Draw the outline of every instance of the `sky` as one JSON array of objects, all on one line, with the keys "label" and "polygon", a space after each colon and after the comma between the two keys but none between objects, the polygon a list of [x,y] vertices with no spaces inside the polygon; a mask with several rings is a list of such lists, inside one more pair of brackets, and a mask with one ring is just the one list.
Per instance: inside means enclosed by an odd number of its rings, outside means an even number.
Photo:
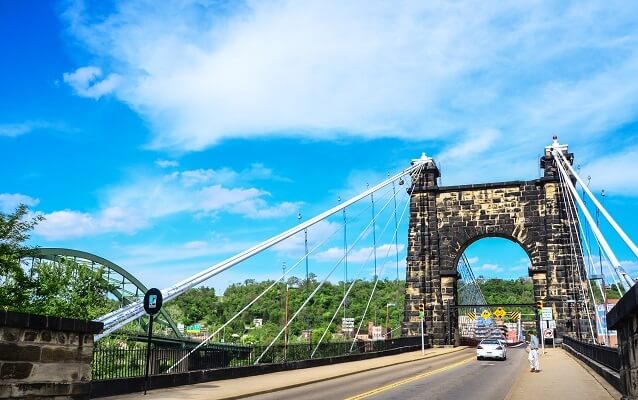
[{"label": "sky", "polygon": [[[299,223],[337,204],[337,198],[346,199],[402,169],[423,152],[433,157],[441,168],[443,185],[538,178],[538,157],[555,133],[575,154],[577,164],[595,192],[606,191],[605,204],[632,238],[638,238],[635,210],[638,183],[638,4],[624,1],[520,2],[505,5],[499,2],[267,1],[0,1],[0,155],[0,212],[10,212],[21,202],[46,218],[33,232],[30,243],[44,247],[66,247],[90,252],[118,263],[148,285],[163,288]],[[347,243],[353,243],[360,231],[364,233],[349,258],[350,278],[360,271],[363,277],[374,274],[374,262],[365,258],[376,247],[378,274],[391,279],[405,274],[406,219],[394,224],[394,205],[390,202],[372,233],[364,230],[370,202],[348,210]],[[504,278],[524,277],[529,260],[517,244],[499,239],[483,239],[467,250],[477,275]],[[291,267],[304,253],[304,235],[298,235],[266,253],[207,282],[220,291],[233,282],[276,277],[284,262]],[[309,258],[310,270],[322,279],[339,260],[342,249],[341,214],[307,231],[310,248],[323,243]],[[638,274],[635,257],[614,237],[610,241],[625,266],[634,276]],[[398,217],[405,202],[405,188],[399,188]],[[378,211],[389,198],[386,191],[375,199]],[[345,271],[341,264],[329,280],[343,279]]]}]

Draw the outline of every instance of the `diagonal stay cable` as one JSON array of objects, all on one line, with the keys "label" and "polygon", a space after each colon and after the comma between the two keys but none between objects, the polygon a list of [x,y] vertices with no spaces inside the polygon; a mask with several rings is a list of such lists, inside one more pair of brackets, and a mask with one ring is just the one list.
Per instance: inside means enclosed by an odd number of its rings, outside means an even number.
[{"label": "diagonal stay cable", "polygon": [[[323,333],[320,339],[311,354],[311,358],[313,358],[320,345],[327,334],[335,319],[341,307],[345,304],[345,300],[350,293],[354,285],[358,279],[361,273],[364,269],[370,258],[373,253],[370,252],[361,267],[360,267],[356,277],[350,285],[347,291],[344,295],[334,314],[333,315],[331,320],[326,328]],[[381,232],[380,237],[382,237],[390,223],[392,219],[389,219],[386,223]],[[409,201],[406,201],[406,208],[409,203]],[[395,235],[397,230],[399,228],[395,228]],[[395,205],[396,203],[396,196],[395,198]],[[398,247],[397,250],[398,253]]]},{"label": "diagonal stay cable", "polygon": [[[276,280],[245,306],[205,339],[167,370],[167,374],[174,368],[186,359],[193,353],[210,341],[210,339],[220,332],[248,309],[279,283],[284,281],[285,277],[289,275],[294,270],[305,260],[307,254],[305,254],[300,258]],[[340,225],[323,240],[314,246],[308,253],[308,255],[312,254],[320,247],[332,238],[344,225]],[[372,206],[368,205],[351,219],[354,220],[358,220],[364,212],[365,212]],[[386,194],[381,196],[385,198]]]},{"label": "diagonal stay cable", "polygon": [[[321,288],[340,264],[344,258],[343,255],[332,268],[329,272],[327,276],[325,277],[294,314],[282,330],[281,330],[257,359],[254,364],[258,364],[262,357],[268,352],[275,342],[298,315],[308,303]],[[354,242],[350,250],[365,236],[365,234],[369,229],[376,218],[376,217],[365,227]],[[391,196],[389,200],[385,203],[383,207],[377,214],[377,215],[381,214],[390,202],[394,196]],[[415,169],[421,170],[422,164]]]}]

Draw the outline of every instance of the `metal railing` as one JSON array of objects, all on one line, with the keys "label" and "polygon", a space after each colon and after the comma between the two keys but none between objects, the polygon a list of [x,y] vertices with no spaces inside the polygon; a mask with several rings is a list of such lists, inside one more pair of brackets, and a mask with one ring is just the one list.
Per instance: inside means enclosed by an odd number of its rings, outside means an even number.
[{"label": "metal railing", "polygon": [[593,360],[619,373],[621,367],[620,356],[617,348],[608,347],[580,341],[568,336],[563,336],[563,344],[567,345],[577,352],[588,357]]},{"label": "metal railing", "polygon": [[[267,346],[251,346],[216,344],[212,344],[200,348],[170,372],[178,373],[198,370],[247,366],[253,365]],[[146,356],[146,348],[118,348],[97,346],[94,350],[94,354],[92,366],[92,380],[103,380],[144,376]],[[420,346],[421,338],[417,336],[375,341],[358,341],[350,353],[351,342],[322,343],[313,358],[315,359],[389,350],[405,347]],[[308,360],[315,346],[307,343],[272,346],[259,363],[281,363]],[[150,375],[163,374],[174,364],[189,353],[193,348],[168,348],[152,347],[150,354]]]}]

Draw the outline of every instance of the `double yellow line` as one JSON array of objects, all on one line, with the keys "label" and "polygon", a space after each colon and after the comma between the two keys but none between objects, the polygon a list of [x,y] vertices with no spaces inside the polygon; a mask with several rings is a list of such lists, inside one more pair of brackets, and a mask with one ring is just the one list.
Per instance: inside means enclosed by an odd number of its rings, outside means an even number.
[{"label": "double yellow line", "polygon": [[444,371],[455,368],[468,362],[475,359],[474,356],[456,363],[434,370],[425,373],[419,374],[409,378],[389,384],[355,396],[348,398],[344,400],[357,400],[366,398],[377,394],[397,387]]}]

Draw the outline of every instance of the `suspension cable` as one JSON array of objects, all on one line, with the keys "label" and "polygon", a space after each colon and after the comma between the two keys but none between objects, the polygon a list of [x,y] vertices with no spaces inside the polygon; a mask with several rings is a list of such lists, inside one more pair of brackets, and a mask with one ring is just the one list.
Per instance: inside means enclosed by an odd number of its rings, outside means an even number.
[{"label": "suspension cable", "polygon": [[634,254],[638,258],[638,248],[612,217],[584,183],[580,177],[573,168],[569,162],[567,162],[566,158],[562,152],[557,152],[560,158],[564,160],[571,173],[572,173],[580,184],[583,189],[588,195],[592,200],[595,205],[601,212],[603,214],[610,224]]},{"label": "suspension cable", "polygon": [[[314,290],[295,313],[284,327],[276,336],[262,353],[256,360],[254,364],[258,364],[261,359],[270,349],[285,330],[299,314],[308,303],[321,288],[343,260],[343,255],[332,268],[327,275]],[[364,236],[376,219],[376,215],[372,221],[368,224],[353,243],[351,250]],[[385,209],[392,199],[392,196],[384,205],[377,215],[378,215]],[[423,163],[414,168],[419,170]]]},{"label": "suspension cable", "polygon": [[[286,276],[287,276],[301,264],[306,259],[306,254],[305,254],[300,258],[288,269],[284,271],[280,278],[276,280],[239,311],[235,313],[232,317],[206,338],[188,353],[180,359],[166,371],[169,372],[201,347],[210,341],[210,339],[220,332],[248,309],[280,282],[284,282]],[[307,254],[312,254],[327,242],[340,230],[342,225],[339,225],[339,227],[335,229],[326,237],[320,242],[313,246]],[[357,214],[352,220],[357,220],[370,207],[367,206]]]},{"label": "suspension cable", "polygon": [[557,161],[556,163],[561,174],[566,177],[565,181],[578,203],[583,213],[588,220],[592,229],[603,249],[608,256],[612,261],[613,266],[618,272],[621,277],[621,283],[626,291],[633,285],[633,282],[629,277],[629,276],[623,268],[605,239],[598,227],[594,226],[592,216],[584,205],[566,172],[564,167],[559,159],[558,152],[556,149],[552,149],[552,154]]},{"label": "suspension cable", "polygon": [[[268,239],[223,261],[216,264],[168,288],[162,290],[164,302],[168,302],[185,291],[231,267],[265,250],[295,234],[307,228],[353,204],[384,187],[396,180],[408,175],[425,164],[427,160],[423,159],[414,161],[411,166],[369,189],[334,207],[298,225]],[[144,311],[142,300],[137,301],[99,318],[98,321],[103,322],[105,328],[102,333],[96,336],[96,341],[143,315]]]}]

